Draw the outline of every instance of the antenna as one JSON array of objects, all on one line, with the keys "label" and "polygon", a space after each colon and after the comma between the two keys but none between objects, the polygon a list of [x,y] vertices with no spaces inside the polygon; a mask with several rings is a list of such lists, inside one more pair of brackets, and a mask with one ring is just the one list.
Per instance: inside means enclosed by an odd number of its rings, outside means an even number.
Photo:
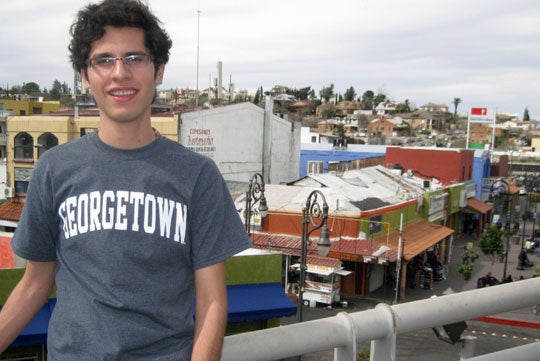
[{"label": "antenna", "polygon": [[198,4],[197,17],[197,60],[196,81],[196,107],[198,107],[199,103],[199,51],[200,31],[200,16],[201,12],[200,7],[200,0],[199,0]]}]

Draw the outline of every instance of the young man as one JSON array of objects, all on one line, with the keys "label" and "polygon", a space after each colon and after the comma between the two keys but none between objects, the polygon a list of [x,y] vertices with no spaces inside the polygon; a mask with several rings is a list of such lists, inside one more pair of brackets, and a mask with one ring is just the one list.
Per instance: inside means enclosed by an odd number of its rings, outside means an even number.
[{"label": "young man", "polygon": [[[100,111],[100,131],[48,150],[40,159],[34,171],[22,217],[12,242],[15,253],[28,260],[25,274],[10,296],[0,315],[0,352],[7,348],[46,301],[56,283],[57,303],[50,322],[48,337],[48,359],[57,361],[138,360],[219,360],[227,316],[225,276],[225,259],[249,247],[250,243],[235,209],[223,179],[212,161],[189,151],[155,132],[150,124],[151,106],[157,84],[161,83],[172,42],[147,7],[136,0],[106,0],[97,5],[90,5],[81,10],[72,28],[71,57],[74,66],[81,74],[86,88],[91,90]],[[195,302],[195,320],[191,315]]]}]

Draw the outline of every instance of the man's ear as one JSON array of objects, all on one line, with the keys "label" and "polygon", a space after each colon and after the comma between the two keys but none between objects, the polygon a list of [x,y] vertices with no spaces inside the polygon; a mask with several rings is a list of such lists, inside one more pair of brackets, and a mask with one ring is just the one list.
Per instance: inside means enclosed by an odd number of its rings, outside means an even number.
[{"label": "man's ear", "polygon": [[88,82],[87,74],[87,70],[83,69],[80,72],[81,77],[83,84],[84,89],[87,90],[91,90],[91,86],[89,80]]},{"label": "man's ear", "polygon": [[162,84],[163,80],[164,72],[165,68],[165,64],[161,63],[160,65],[159,63],[157,70],[155,74],[155,84],[158,85]]}]

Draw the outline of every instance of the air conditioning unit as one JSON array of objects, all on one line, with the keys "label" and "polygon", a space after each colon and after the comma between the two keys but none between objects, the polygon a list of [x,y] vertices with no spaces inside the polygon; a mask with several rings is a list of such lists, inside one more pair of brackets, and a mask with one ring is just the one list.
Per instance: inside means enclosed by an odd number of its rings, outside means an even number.
[{"label": "air conditioning unit", "polygon": [[6,187],[4,191],[5,197],[7,198],[11,198],[13,197],[15,192],[14,193],[14,189],[10,187]]}]

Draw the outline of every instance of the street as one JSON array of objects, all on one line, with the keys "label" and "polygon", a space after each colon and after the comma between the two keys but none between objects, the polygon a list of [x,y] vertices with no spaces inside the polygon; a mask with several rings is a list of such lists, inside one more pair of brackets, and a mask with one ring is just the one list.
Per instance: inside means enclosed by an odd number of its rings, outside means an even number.
[{"label": "street", "polygon": [[[521,245],[509,242],[508,257],[504,262],[498,261],[493,262],[492,258],[484,255],[478,247],[478,238],[473,235],[457,235],[452,245],[452,254],[448,267],[446,280],[435,282],[433,289],[407,289],[406,299],[400,302],[408,302],[448,293],[476,289],[477,285],[477,279],[490,272],[497,278],[502,279],[504,274],[512,275],[514,280],[518,280],[521,275],[527,279],[534,275],[536,269],[540,267],[540,251],[529,254],[529,258],[535,266],[521,270],[516,269]],[[524,345],[533,342],[540,342],[540,333],[538,328],[528,328],[476,321],[466,321],[468,326],[462,336],[477,337],[474,344],[475,356]],[[438,339],[432,329],[427,329],[398,335],[397,340],[396,361],[455,361],[460,359],[461,344],[448,344]],[[392,305],[393,295],[393,290],[379,290],[365,298],[359,297],[343,297],[349,302],[346,309],[335,307],[330,309],[322,306],[314,308],[304,307],[303,317],[305,321],[333,316],[340,312],[356,312],[375,307],[381,301]],[[474,263],[473,275],[470,280],[465,281],[456,270],[460,264],[463,247],[468,242],[472,242],[475,250],[480,256]],[[540,323],[540,315],[534,315],[532,306],[526,309],[513,310],[502,315],[494,315],[512,319]],[[333,350],[303,355],[302,361],[333,361]],[[530,221],[526,224],[524,233],[522,221],[519,235],[528,238],[532,233],[533,225]],[[296,322],[296,316],[281,319],[282,326]],[[358,352],[369,347],[371,343],[357,345]],[[525,197],[520,198],[521,207],[525,207]]]}]

